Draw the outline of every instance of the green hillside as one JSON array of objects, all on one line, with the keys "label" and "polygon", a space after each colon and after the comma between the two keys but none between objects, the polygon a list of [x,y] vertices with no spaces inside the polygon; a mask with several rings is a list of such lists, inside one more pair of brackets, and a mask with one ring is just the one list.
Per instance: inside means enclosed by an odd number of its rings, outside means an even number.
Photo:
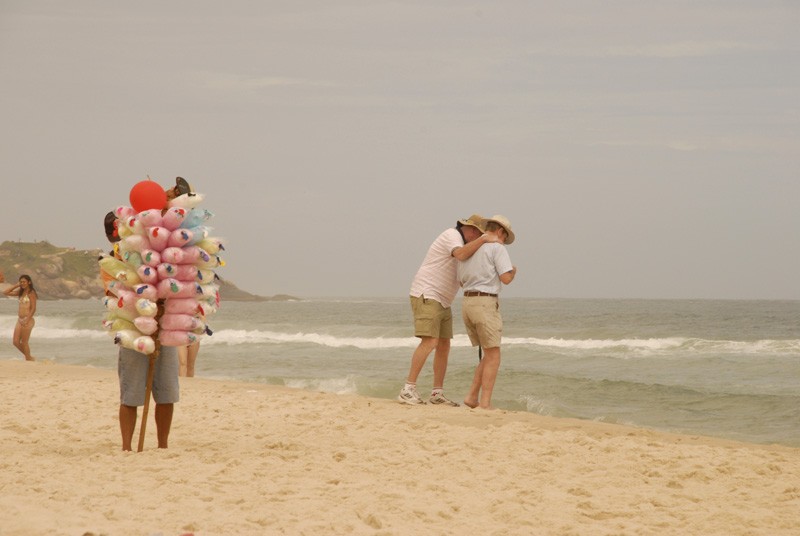
[{"label": "green hillside", "polygon": [[[80,250],[55,246],[47,242],[21,242],[5,241],[0,246],[0,272],[5,275],[6,283],[14,283],[20,275],[26,274],[31,276],[41,299],[86,299],[102,296],[104,292],[97,261],[103,250]],[[242,301],[255,301],[296,299],[289,296],[277,296],[270,298],[254,295],[240,289],[230,282],[222,280],[220,286],[220,295],[223,300]]]}]

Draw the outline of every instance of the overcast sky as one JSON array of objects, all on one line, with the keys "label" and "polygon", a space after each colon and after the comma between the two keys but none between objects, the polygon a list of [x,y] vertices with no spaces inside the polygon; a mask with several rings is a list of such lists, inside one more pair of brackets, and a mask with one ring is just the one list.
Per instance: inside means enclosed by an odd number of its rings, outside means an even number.
[{"label": "overcast sky", "polygon": [[207,197],[203,206],[215,213],[213,235],[225,238],[227,266],[218,272],[245,290],[264,295],[286,293],[301,296],[404,296],[428,246],[441,231],[474,212],[507,215],[518,238],[508,251],[520,271],[503,296],[550,297],[800,299],[800,2],[793,0],[470,1],[335,1],[329,0],[140,2],[0,0],[0,240],[46,240],[58,246],[106,248],[101,221],[108,209],[128,204],[129,188],[148,175],[166,186],[182,175]]}]

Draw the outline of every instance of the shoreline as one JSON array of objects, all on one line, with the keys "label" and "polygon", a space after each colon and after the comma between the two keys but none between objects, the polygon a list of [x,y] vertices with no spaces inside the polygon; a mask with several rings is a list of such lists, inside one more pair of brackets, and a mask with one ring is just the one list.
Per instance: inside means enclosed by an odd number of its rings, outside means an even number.
[{"label": "shoreline", "polygon": [[390,400],[315,392],[265,384],[200,378],[181,378],[181,401],[176,405],[169,450],[155,448],[154,404],[150,403],[144,452],[122,453],[117,419],[118,385],[115,370],[0,358],[0,399],[3,403],[0,431],[0,534],[230,534],[405,534],[423,531],[444,534],[493,533],[502,534],[795,534],[800,496],[800,449],[779,445],[763,445],[695,435],[682,435],[619,425],[500,410],[494,412],[433,406],[407,407]]}]

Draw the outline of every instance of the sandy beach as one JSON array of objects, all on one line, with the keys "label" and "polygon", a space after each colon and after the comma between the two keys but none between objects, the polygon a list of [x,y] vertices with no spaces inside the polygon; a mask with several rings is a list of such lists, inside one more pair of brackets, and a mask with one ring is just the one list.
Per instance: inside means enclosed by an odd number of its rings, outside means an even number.
[{"label": "sandy beach", "polygon": [[363,534],[386,535],[425,534],[526,534],[597,535],[610,534],[795,535],[800,531],[800,449],[746,444],[701,437],[672,435],[628,427],[502,411],[490,412],[433,406],[409,407],[387,400],[309,392],[273,386],[202,379],[182,379],[181,401],[176,408],[169,450],[156,449],[152,403],[143,453],[121,452],[117,419],[118,387],[115,371],[35,362],[0,360],[0,535],[68,535]]}]

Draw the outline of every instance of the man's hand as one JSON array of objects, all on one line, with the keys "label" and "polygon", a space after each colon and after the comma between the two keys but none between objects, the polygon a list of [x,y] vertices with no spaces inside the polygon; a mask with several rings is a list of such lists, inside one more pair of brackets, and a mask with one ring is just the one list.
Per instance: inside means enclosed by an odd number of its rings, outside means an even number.
[{"label": "man's hand", "polygon": [[516,275],[517,271],[517,267],[512,265],[512,270],[499,275],[501,282],[506,285],[510,284],[514,279]]},{"label": "man's hand", "polygon": [[484,233],[482,236],[483,240],[484,238],[484,243],[495,243],[500,242],[500,238],[494,233]]}]

